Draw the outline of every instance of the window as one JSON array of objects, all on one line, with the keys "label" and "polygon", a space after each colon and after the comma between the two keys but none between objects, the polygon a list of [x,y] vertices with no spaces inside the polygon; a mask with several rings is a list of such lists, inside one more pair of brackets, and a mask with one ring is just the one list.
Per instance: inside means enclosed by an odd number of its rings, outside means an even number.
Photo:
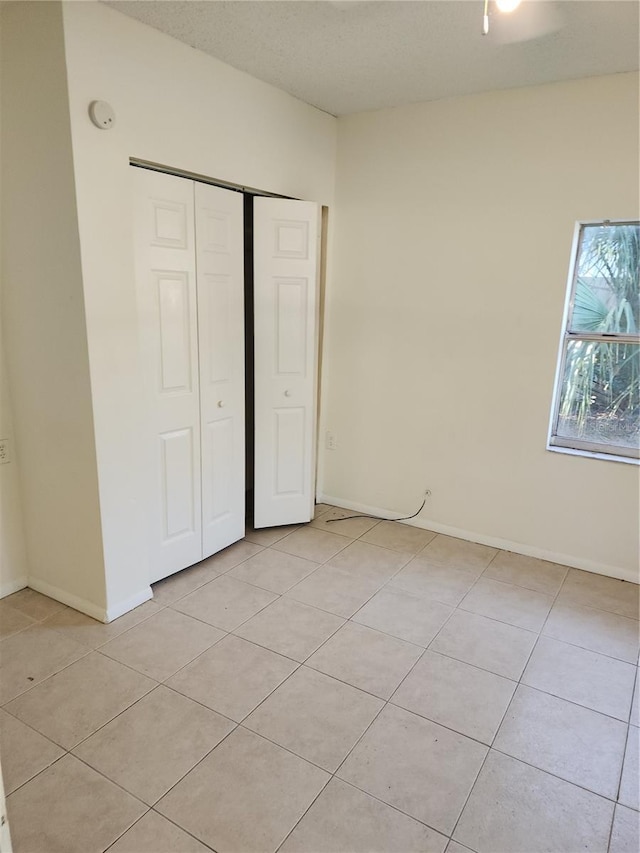
[{"label": "window", "polygon": [[550,449],[567,449],[627,461],[640,458],[640,295],[639,280],[640,258],[640,222],[600,222],[577,226],[569,285],[569,291],[558,367],[549,441]]}]

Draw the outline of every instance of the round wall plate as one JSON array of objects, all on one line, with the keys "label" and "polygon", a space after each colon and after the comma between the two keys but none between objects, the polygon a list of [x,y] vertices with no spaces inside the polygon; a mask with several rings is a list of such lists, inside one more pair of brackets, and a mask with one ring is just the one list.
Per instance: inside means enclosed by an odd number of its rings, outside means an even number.
[{"label": "round wall plate", "polygon": [[95,126],[106,131],[115,125],[115,114],[110,104],[104,101],[95,100],[91,102],[89,109],[89,113],[91,120]]}]

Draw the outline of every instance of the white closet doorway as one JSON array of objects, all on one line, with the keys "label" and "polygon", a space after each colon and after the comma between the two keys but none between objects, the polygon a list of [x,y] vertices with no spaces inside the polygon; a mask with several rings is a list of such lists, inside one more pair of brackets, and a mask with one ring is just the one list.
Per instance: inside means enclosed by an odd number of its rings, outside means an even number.
[{"label": "white closet doorway", "polygon": [[[161,579],[220,550],[245,536],[245,435],[251,445],[254,526],[261,527],[309,521],[313,513],[316,433],[319,239],[320,213],[318,204],[278,198],[258,197],[247,207],[240,192],[144,168],[134,168],[136,281],[141,349],[145,369],[148,419],[148,494],[151,582]],[[246,279],[252,284],[253,311],[245,312],[245,256],[254,259]],[[253,362],[245,365],[245,335],[250,339]],[[245,411],[245,387],[254,390],[246,408],[254,416],[247,421]],[[253,209],[253,222],[244,223],[244,208]]]}]

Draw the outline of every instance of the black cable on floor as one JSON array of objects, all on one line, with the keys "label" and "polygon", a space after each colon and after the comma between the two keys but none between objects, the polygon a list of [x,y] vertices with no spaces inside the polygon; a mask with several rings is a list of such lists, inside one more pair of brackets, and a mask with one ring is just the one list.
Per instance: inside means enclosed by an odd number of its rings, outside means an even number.
[{"label": "black cable on floor", "polygon": [[325,523],[332,523],[345,520],[361,518],[369,518],[377,520],[398,521],[410,520],[416,517],[422,510],[426,504],[427,499],[430,495],[430,491],[427,491],[421,505],[417,511],[411,515],[398,518],[387,518],[373,515],[363,514],[344,516],[340,518],[327,519]]}]

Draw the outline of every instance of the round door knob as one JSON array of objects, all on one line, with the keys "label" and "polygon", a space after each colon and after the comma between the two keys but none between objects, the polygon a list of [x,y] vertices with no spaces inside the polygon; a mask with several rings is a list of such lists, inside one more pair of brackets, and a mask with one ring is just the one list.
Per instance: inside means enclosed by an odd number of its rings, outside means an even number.
[{"label": "round door knob", "polygon": [[219,400],[217,404],[218,407],[220,408],[224,407],[225,404],[223,400]]},{"label": "round door knob", "polygon": [[291,396],[291,391],[287,389],[287,390],[284,391],[284,396],[289,397]]}]

